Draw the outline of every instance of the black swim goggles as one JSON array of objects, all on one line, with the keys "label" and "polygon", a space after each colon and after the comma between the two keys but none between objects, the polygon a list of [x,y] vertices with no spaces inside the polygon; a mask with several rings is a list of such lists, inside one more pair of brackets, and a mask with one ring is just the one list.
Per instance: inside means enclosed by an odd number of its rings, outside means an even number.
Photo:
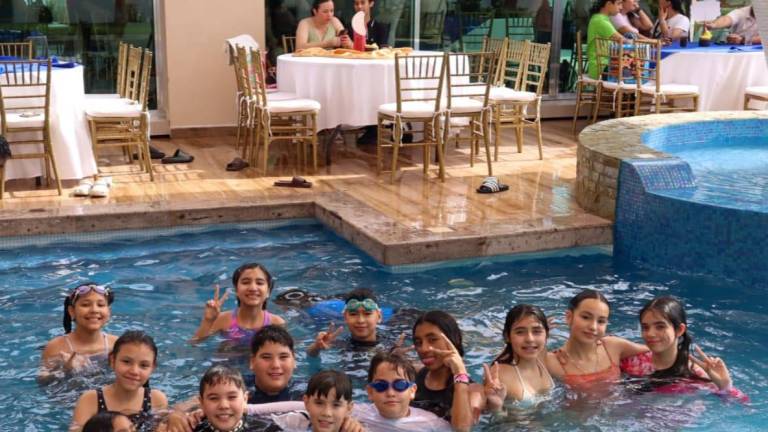
[{"label": "black swim goggles", "polygon": [[377,380],[372,382],[367,385],[376,391],[376,392],[381,393],[386,392],[391,386],[393,390],[399,392],[403,392],[411,388],[414,384],[413,382],[403,379],[396,379],[395,381],[389,382],[385,380]]}]

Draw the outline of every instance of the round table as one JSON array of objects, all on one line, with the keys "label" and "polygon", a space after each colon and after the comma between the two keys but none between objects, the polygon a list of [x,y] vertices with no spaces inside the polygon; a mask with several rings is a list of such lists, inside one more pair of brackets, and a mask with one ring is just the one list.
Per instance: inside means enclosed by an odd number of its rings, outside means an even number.
[{"label": "round table", "polygon": [[[52,75],[50,101],[50,113],[51,141],[58,172],[61,179],[79,179],[96,174],[97,168],[92,149],[88,126],[85,116],[85,97],[83,71],[82,65],[72,68],[52,68]],[[38,177],[44,173],[42,158],[28,160],[12,160],[7,162],[5,166],[5,179]],[[39,133],[27,133],[33,138],[39,138]],[[23,149],[24,146],[14,146],[13,149]],[[24,139],[23,134],[18,134],[18,139]]]},{"label": "round table", "polygon": [[699,111],[743,110],[744,90],[750,86],[768,86],[768,68],[763,50],[758,46],[740,46],[736,47],[726,46],[698,47],[690,46],[686,48],[663,48],[663,52],[661,80],[665,84],[691,84],[699,87]]}]

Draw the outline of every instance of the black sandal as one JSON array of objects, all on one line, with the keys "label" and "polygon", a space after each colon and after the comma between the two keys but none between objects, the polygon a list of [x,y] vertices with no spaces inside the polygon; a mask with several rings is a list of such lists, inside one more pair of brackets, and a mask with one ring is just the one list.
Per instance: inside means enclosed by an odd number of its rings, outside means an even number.
[{"label": "black sandal", "polygon": [[244,160],[238,157],[234,159],[231,162],[226,165],[226,171],[239,171],[249,167],[249,163]]},{"label": "black sandal", "polygon": [[194,162],[194,156],[188,154],[181,149],[177,149],[173,156],[163,158],[162,161],[163,164],[188,163]]},{"label": "black sandal", "polygon": [[305,188],[311,188],[313,184],[302,177],[296,176],[289,180],[279,180],[274,182],[274,186],[284,187]]},{"label": "black sandal", "polygon": [[490,176],[485,178],[477,190],[478,193],[493,193],[502,192],[508,190],[509,186],[498,182],[498,178]]}]

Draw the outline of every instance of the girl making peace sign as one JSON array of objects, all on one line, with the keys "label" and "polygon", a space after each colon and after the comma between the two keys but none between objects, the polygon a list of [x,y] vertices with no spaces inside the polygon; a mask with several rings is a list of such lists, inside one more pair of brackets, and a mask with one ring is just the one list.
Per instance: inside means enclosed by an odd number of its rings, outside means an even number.
[{"label": "girl making peace sign", "polygon": [[225,336],[229,339],[248,343],[254,334],[263,327],[271,324],[284,325],[285,321],[281,317],[269,313],[266,309],[268,299],[273,287],[273,280],[271,275],[263,265],[256,263],[249,263],[239,267],[233,274],[232,281],[237,299],[237,307],[232,311],[221,313],[221,309],[229,294],[228,290],[220,297],[220,289],[217,283],[215,287],[214,298],[206,302],[203,318],[193,338],[195,341],[203,340],[214,333],[225,332]]}]

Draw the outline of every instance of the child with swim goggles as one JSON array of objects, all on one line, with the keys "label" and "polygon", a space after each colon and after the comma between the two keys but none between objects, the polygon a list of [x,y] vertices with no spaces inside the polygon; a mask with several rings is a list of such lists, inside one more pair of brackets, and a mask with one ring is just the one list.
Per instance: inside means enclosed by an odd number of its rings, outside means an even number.
[{"label": "child with swim goggles", "polygon": [[[345,296],[345,303],[343,311],[343,317],[347,328],[350,334],[350,342],[353,347],[375,347],[379,341],[377,335],[377,326],[382,320],[382,311],[376,301],[375,293],[368,289],[357,289],[352,291]],[[307,349],[307,355],[312,356],[317,356],[321,350],[329,349],[337,338],[343,331],[343,326],[336,327],[332,321],[326,331],[319,332],[314,341]]]},{"label": "child with swim goggles", "polygon": [[646,347],[618,337],[606,335],[610,309],[608,301],[603,294],[587,288],[571,299],[565,317],[570,330],[569,338],[559,351],[548,353],[546,364],[549,371],[553,376],[561,380],[571,389],[592,394],[601,393],[620,380],[621,376],[619,365],[620,361],[628,357],[647,351]]},{"label": "child with swim goggles", "polygon": [[[107,359],[117,337],[102,331],[111,316],[111,305],[115,299],[112,290],[108,287],[91,282],[87,282],[77,286],[64,300],[63,321],[64,335],[55,338],[48,342],[41,356],[41,366],[39,379],[43,382],[56,377],[61,371],[66,373],[78,371],[91,366],[94,361]],[[73,331],[72,322],[77,323]]]},{"label": "child with swim goggles", "polygon": [[101,412],[112,411],[120,412],[127,415],[138,431],[153,430],[154,424],[154,412],[167,409],[168,403],[165,394],[158,390],[150,388],[148,384],[150,376],[157,364],[157,348],[152,338],[141,331],[127,331],[117,339],[109,356],[109,363],[115,374],[115,381],[107,386],[85,392],[78,400],[75,406],[70,430],[77,431],[94,415]]},{"label": "child with swim goggles", "polygon": [[651,386],[657,391],[668,393],[685,393],[702,389],[717,389],[721,393],[746,401],[747,397],[732,386],[731,376],[723,360],[719,358],[706,355],[700,347],[695,346],[697,357],[690,351],[692,339],[688,331],[686,312],[681,302],[672,296],[663,296],[654,299],[646,304],[640,311],[641,336],[650,350],[625,359],[621,363],[622,371],[632,377],[649,377]]},{"label": "child with swim goggles", "polygon": [[249,263],[241,266],[233,272],[232,282],[237,300],[237,307],[232,311],[220,312],[229,294],[228,290],[221,297],[218,283],[215,287],[214,298],[206,302],[203,318],[192,340],[203,340],[215,333],[223,332],[228,339],[242,341],[249,343],[254,334],[262,328],[271,324],[284,325],[285,321],[281,317],[272,314],[266,310],[268,300],[274,286],[274,282],[272,277],[265,267],[257,263]]}]

